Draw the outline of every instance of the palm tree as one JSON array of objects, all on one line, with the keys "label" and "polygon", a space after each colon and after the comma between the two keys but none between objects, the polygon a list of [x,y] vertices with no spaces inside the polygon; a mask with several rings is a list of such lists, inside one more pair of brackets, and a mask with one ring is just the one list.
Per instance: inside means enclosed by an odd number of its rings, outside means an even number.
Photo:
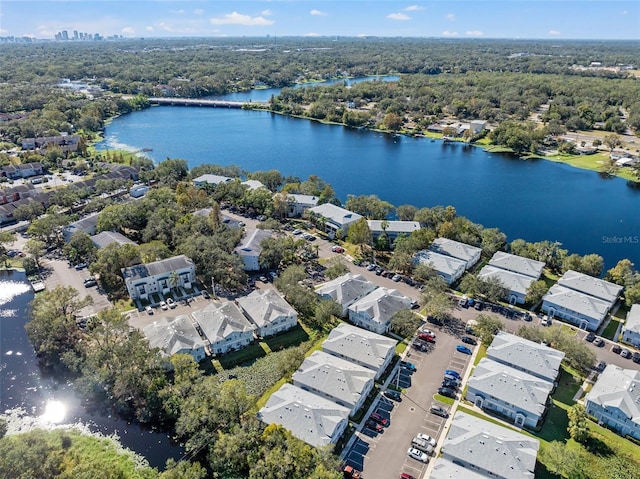
[{"label": "palm tree", "polygon": [[176,271],[172,271],[169,275],[168,279],[168,283],[170,287],[170,290],[175,290],[177,287],[179,279],[178,273]]}]

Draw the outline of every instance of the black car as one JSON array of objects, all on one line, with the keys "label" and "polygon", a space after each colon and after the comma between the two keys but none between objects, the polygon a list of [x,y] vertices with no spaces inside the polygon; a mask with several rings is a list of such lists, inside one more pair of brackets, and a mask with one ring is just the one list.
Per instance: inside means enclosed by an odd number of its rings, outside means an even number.
[{"label": "black car", "polygon": [[456,390],[458,387],[458,383],[454,381],[446,380],[444,380],[441,385],[443,387],[441,388],[446,388]]},{"label": "black car", "polygon": [[444,408],[440,406],[433,404],[430,408],[431,413],[444,418],[448,418],[449,414],[447,410]]},{"label": "black car", "polygon": [[454,399],[456,399],[456,392],[454,389],[446,387],[440,387],[438,390],[438,394]]},{"label": "black car", "polygon": [[593,332],[589,332],[585,337],[585,340],[589,342],[595,341],[594,340],[596,336]]},{"label": "black car", "polygon": [[384,396],[395,401],[400,401],[402,400],[401,395],[398,391],[387,389],[389,390],[385,390],[384,395]]},{"label": "black car", "polygon": [[620,354],[622,350],[622,347],[619,345],[617,344],[612,347],[611,351],[616,354]]},{"label": "black car", "polygon": [[640,352],[634,352],[632,356],[632,360],[636,363],[640,363]]},{"label": "black car", "polygon": [[475,310],[477,310],[482,311],[484,308],[484,303],[480,301],[476,301],[474,306]]},{"label": "black car", "polygon": [[469,336],[463,336],[461,339],[462,342],[467,344],[476,345],[477,343],[477,341],[473,338]]},{"label": "black car", "polygon": [[202,296],[206,299],[210,299],[210,295],[206,290],[202,290],[201,295],[202,293]]}]

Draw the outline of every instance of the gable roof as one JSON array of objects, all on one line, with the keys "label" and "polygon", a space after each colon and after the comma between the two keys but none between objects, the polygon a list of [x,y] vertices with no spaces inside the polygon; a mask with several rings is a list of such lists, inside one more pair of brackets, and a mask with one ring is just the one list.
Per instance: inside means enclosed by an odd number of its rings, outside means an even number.
[{"label": "gable roof", "polygon": [[232,181],[234,179],[229,177],[211,174],[204,174],[192,180],[194,184],[201,183],[205,183],[213,185],[217,185],[221,183]]},{"label": "gable roof", "polygon": [[116,243],[120,245],[127,244],[133,244],[133,245],[137,244],[125,236],[118,232],[104,231],[90,237],[90,238],[94,245],[98,248],[103,248],[109,245],[109,244]]},{"label": "gable roof", "polygon": [[334,224],[343,225],[352,223],[362,218],[362,216],[338,206],[326,202],[325,204],[319,205],[309,209],[309,210],[317,215],[325,218]]},{"label": "gable roof", "polygon": [[229,301],[221,305],[213,303],[203,309],[192,312],[192,316],[196,321],[211,344],[224,340],[232,334],[237,332],[242,333],[253,331],[254,327],[248,319],[244,315],[235,303]]},{"label": "gable roof", "polygon": [[478,364],[468,382],[468,387],[492,396],[509,404],[514,408],[541,416],[545,411],[547,399],[553,388],[553,384],[527,373],[518,370],[485,357]]},{"label": "gable roof", "polygon": [[536,280],[535,278],[488,265],[482,268],[477,277],[484,280],[491,278],[498,278],[508,290],[524,295],[526,295],[527,291],[530,286]]},{"label": "gable roof", "polygon": [[520,256],[514,255],[501,251],[495,253],[489,263],[489,265],[517,273],[532,277],[537,279],[541,276],[545,263]]},{"label": "gable roof", "polygon": [[540,444],[538,440],[508,428],[500,426],[462,412],[458,411],[453,419],[442,449],[443,457],[459,460],[476,466],[481,470],[490,472],[492,477],[508,479],[534,478],[534,473],[537,454]]},{"label": "gable roof", "polygon": [[149,342],[150,348],[158,347],[168,356],[178,353],[185,350],[195,350],[199,348],[204,348],[204,342],[190,319],[185,315],[181,315],[174,318],[170,317],[166,317],[160,318],[144,328],[143,331]]},{"label": "gable roof", "polygon": [[415,221],[399,221],[379,220],[367,220],[368,226],[372,232],[383,232],[382,223],[386,221],[387,225],[386,231],[392,233],[401,233],[409,234],[421,228],[420,223]]},{"label": "gable roof", "polygon": [[234,252],[241,256],[259,256],[261,252],[261,247],[260,245],[263,240],[272,236],[273,231],[264,229],[248,229],[245,233],[240,244],[234,250]]},{"label": "gable roof", "polygon": [[247,296],[239,297],[237,301],[239,305],[249,317],[253,323],[260,327],[267,326],[280,317],[297,317],[297,312],[279,295],[272,289],[256,290]]},{"label": "gable roof", "polygon": [[317,196],[298,194],[289,194],[291,193],[285,195],[288,200],[292,199],[294,203],[302,205],[311,205],[316,206],[319,200]]},{"label": "gable roof", "polygon": [[551,380],[555,380],[558,374],[565,353],[541,344],[515,335],[500,331],[494,338],[486,353],[487,357],[503,364],[512,365],[518,369],[523,370],[535,376]]},{"label": "gable roof", "polygon": [[623,288],[622,286],[572,270],[567,270],[558,281],[560,285],[597,298],[609,302],[615,302]]},{"label": "gable roof", "polygon": [[388,323],[397,312],[403,309],[409,308],[411,304],[411,300],[395,289],[389,289],[380,287],[350,305],[348,309],[353,312],[359,314],[365,314],[374,321],[380,323],[384,324]]},{"label": "gable roof", "polygon": [[240,184],[247,186],[249,190],[252,190],[265,187],[263,183],[258,180],[250,179],[245,181],[244,181]]},{"label": "gable roof", "polygon": [[365,279],[363,275],[348,273],[344,275],[322,284],[316,288],[316,293],[321,296],[328,296],[342,306],[348,306],[358,299],[376,289],[377,285]]},{"label": "gable roof", "polygon": [[391,338],[345,323],[342,323],[331,331],[328,337],[322,344],[322,350],[329,353],[352,359],[376,371],[383,365],[385,360],[391,351],[395,350],[397,341]]},{"label": "gable roof", "polygon": [[467,262],[471,260],[482,251],[480,248],[456,241],[446,238],[436,238],[429,248],[431,251],[456,258]]},{"label": "gable roof", "polygon": [[469,468],[466,468],[459,463],[455,463],[448,459],[443,457],[440,457],[435,460],[432,472],[428,479],[487,479],[488,476],[482,473]]},{"label": "gable roof", "polygon": [[317,395],[303,390],[296,386],[286,383],[279,390],[272,394],[266,404],[258,413],[258,418],[268,424],[279,424],[288,430],[296,437],[313,446],[318,447],[330,444],[332,436],[338,427],[348,419],[349,409]]},{"label": "gable roof", "polygon": [[640,334],[640,304],[633,304],[626,318],[624,326],[624,330],[631,331]]},{"label": "gable roof", "polygon": [[415,260],[419,263],[424,263],[429,265],[438,272],[442,273],[448,276],[455,276],[462,270],[466,270],[466,262],[456,258],[446,255],[427,250],[423,250],[416,253]]},{"label": "gable roof", "polygon": [[184,255],[181,255],[145,264],[141,264],[121,269],[125,280],[130,278],[133,280],[172,272],[187,268],[194,268],[194,265],[193,261]]},{"label": "gable roof", "polygon": [[589,393],[585,396],[585,401],[594,403],[608,409],[617,409],[635,424],[640,425],[640,371],[628,369],[624,369],[610,363],[601,374]]},{"label": "gable roof", "polygon": [[358,403],[367,384],[374,380],[376,373],[370,369],[321,351],[316,351],[304,360],[300,367],[293,375],[294,384],[304,389],[305,385],[340,401],[345,405],[352,407]]},{"label": "gable roof", "polygon": [[558,284],[554,284],[542,299],[565,309],[575,312],[594,319],[601,320],[605,317],[611,304],[602,300],[568,288]]},{"label": "gable roof", "polygon": [[99,213],[93,213],[72,223],[65,227],[66,230],[71,231],[86,231],[95,230],[98,221]]}]

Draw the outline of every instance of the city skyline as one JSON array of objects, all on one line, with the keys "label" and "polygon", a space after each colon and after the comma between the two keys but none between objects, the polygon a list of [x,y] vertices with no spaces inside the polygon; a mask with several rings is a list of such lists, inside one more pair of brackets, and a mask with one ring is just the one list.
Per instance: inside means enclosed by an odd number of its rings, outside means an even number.
[{"label": "city skyline", "polygon": [[574,39],[633,40],[640,38],[640,1],[571,0],[557,1],[544,0],[408,1],[386,1],[272,0],[223,1],[201,0],[143,0],[128,2],[115,0],[79,1],[44,0],[36,1],[3,0],[0,15],[0,36],[26,37],[53,40],[56,34],[66,30],[71,40],[73,31],[89,32],[104,37],[122,36],[126,38],[195,37],[334,36],[360,36],[470,38]]}]

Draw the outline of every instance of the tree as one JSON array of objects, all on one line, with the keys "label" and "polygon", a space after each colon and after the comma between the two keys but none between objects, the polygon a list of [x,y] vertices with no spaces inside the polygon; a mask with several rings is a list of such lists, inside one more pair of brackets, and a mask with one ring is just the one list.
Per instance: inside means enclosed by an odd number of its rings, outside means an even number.
[{"label": "tree", "polygon": [[326,329],[335,323],[334,318],[341,316],[341,310],[339,305],[331,299],[321,299],[317,302],[312,320],[312,326],[318,329]]},{"label": "tree", "polygon": [[486,257],[491,257],[496,252],[503,248],[506,243],[506,235],[496,228],[486,228],[481,231],[481,236],[482,240],[481,244],[482,250],[482,254]]},{"label": "tree", "polygon": [[614,149],[618,147],[622,146],[622,141],[620,137],[616,134],[609,134],[604,137],[602,141],[604,145],[606,145],[609,149],[612,153]]},{"label": "tree", "polygon": [[39,265],[39,260],[44,254],[46,250],[46,246],[44,242],[37,239],[31,239],[27,241],[25,247],[26,251],[33,257],[37,265]]},{"label": "tree", "polygon": [[178,182],[186,178],[188,173],[188,168],[186,160],[166,158],[167,159],[159,163],[155,169],[155,173],[160,186],[167,186],[171,188],[175,188]]},{"label": "tree", "polygon": [[349,210],[364,216],[368,219],[384,220],[393,209],[393,205],[386,201],[380,199],[375,195],[362,195],[360,196],[348,195],[345,207]]},{"label": "tree", "polygon": [[326,264],[325,276],[329,279],[334,279],[339,277],[349,272],[350,271],[347,265],[343,261],[340,257],[335,257],[328,260]]},{"label": "tree", "polygon": [[396,208],[396,214],[401,221],[413,221],[418,208],[412,205],[401,205]]},{"label": "tree", "polygon": [[504,329],[504,326],[500,319],[485,314],[481,314],[476,317],[477,324],[474,328],[474,330],[484,344],[490,345],[495,335],[500,331]]},{"label": "tree", "polygon": [[584,444],[590,436],[588,425],[588,419],[586,411],[582,404],[576,404],[568,410],[569,423],[567,430],[572,438],[577,442]]},{"label": "tree", "polygon": [[608,270],[604,278],[605,280],[610,281],[619,285],[627,286],[640,280],[638,273],[634,268],[634,264],[628,259],[622,259],[612,268]]},{"label": "tree", "polygon": [[403,118],[395,113],[387,113],[384,118],[383,122],[387,129],[393,131],[397,131],[401,129],[404,123]]},{"label": "tree", "polygon": [[604,267],[604,259],[600,255],[594,254],[586,254],[582,259],[580,272],[595,277],[599,277],[601,274]]},{"label": "tree", "polygon": [[63,250],[68,259],[73,263],[92,262],[95,260],[97,253],[97,248],[87,233],[79,231],[73,234],[69,242],[64,245]]},{"label": "tree", "polygon": [[99,275],[99,279],[105,290],[116,297],[120,295],[124,294],[124,281],[122,277],[121,269],[138,264],[141,262],[137,245],[129,244],[120,245],[115,243],[111,243],[104,248],[98,250],[96,261],[90,265],[90,273]]},{"label": "tree", "polygon": [[566,443],[559,441],[551,441],[546,448],[541,448],[539,461],[544,464],[549,472],[568,478],[574,478],[578,479],[583,477],[583,465],[586,459],[580,449],[576,449],[572,447],[568,447]]},{"label": "tree", "polygon": [[446,293],[437,293],[430,296],[426,294],[422,294],[425,301],[425,310],[427,314],[441,321],[447,320],[452,307],[452,301]]},{"label": "tree", "polygon": [[372,235],[366,219],[364,217],[350,225],[348,232],[348,241],[353,244],[360,246],[361,254],[363,254],[365,244],[370,246]]},{"label": "tree", "polygon": [[531,283],[526,292],[525,301],[530,304],[536,304],[541,301],[542,297],[545,295],[548,290],[546,282],[542,280],[538,280]]},{"label": "tree", "polygon": [[410,310],[404,309],[395,313],[391,320],[391,331],[402,337],[407,338],[411,336],[421,324],[421,319]]}]

